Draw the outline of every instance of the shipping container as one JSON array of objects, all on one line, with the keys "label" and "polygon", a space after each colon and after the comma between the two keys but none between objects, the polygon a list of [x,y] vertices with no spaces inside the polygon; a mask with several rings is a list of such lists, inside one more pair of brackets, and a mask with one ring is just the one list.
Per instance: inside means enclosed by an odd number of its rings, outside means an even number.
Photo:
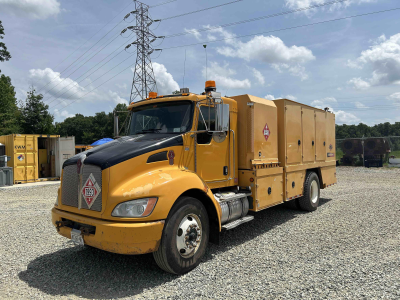
[{"label": "shipping container", "polygon": [[13,180],[14,184],[51,180],[58,180],[61,175],[62,166],[63,162],[71,157],[75,154],[75,141],[74,137],[61,138],[57,135],[11,134],[13,135],[0,136],[0,143],[5,144],[6,154],[12,158],[8,163],[8,166],[13,168]]},{"label": "shipping container", "polygon": [[78,154],[93,148],[93,146],[87,145],[75,145],[75,154]]}]

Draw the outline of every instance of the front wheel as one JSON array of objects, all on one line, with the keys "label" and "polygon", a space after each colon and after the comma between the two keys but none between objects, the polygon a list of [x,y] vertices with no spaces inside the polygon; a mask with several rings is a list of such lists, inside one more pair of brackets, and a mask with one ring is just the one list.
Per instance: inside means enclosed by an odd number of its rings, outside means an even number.
[{"label": "front wheel", "polygon": [[197,199],[190,197],[183,197],[178,199],[171,211],[166,221],[161,240],[158,250],[152,253],[158,266],[165,271],[174,274],[184,274],[195,268],[200,262],[205,252],[208,243],[209,235],[209,222],[207,213],[203,204]]},{"label": "front wheel", "polygon": [[307,174],[306,179],[304,185],[304,190],[303,197],[301,197],[298,201],[298,203],[301,209],[307,211],[314,211],[318,208],[320,197],[320,184],[319,179],[316,173],[312,172],[308,173]]}]

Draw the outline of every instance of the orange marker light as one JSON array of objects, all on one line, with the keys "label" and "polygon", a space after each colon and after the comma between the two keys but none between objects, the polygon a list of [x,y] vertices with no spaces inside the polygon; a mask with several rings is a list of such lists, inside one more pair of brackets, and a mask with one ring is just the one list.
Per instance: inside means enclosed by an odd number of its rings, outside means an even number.
[{"label": "orange marker light", "polygon": [[206,81],[205,86],[205,88],[214,87],[216,87],[216,85],[215,81]]},{"label": "orange marker light", "polygon": [[156,98],[157,97],[157,93],[155,92],[150,92],[149,94],[149,98]]}]

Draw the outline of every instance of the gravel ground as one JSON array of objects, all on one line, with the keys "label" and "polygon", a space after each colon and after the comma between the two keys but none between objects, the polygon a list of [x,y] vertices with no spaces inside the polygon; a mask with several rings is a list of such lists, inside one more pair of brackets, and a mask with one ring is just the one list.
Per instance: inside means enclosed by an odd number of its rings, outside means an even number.
[{"label": "gravel ground", "polygon": [[321,205],[315,213],[305,213],[278,206],[256,214],[254,221],[222,234],[220,247],[211,244],[201,265],[190,273],[180,277],[165,273],[158,269],[151,255],[125,256],[108,253],[99,250],[74,246],[66,239],[58,235],[50,222],[50,210],[54,203],[57,186],[0,190],[0,299],[52,298],[63,299],[86,298],[140,298],[198,299],[202,298],[223,299],[231,298],[308,299],[332,298],[353,299],[372,299],[377,298],[400,299],[400,170],[374,169],[339,167],[337,172],[339,184],[321,192]]}]

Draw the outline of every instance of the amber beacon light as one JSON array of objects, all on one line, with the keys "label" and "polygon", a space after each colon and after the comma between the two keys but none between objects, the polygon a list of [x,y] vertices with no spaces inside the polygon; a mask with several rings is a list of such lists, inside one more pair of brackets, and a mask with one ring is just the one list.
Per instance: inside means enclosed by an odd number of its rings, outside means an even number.
[{"label": "amber beacon light", "polygon": [[155,92],[150,92],[149,94],[149,98],[156,98],[158,94]]}]

